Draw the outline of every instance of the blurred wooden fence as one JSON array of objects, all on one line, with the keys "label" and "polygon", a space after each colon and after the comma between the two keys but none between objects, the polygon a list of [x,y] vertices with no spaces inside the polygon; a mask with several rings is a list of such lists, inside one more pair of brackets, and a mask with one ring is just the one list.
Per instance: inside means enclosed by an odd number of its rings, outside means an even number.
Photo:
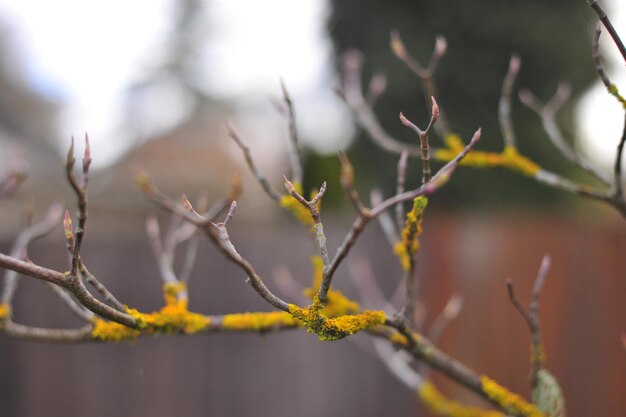
[{"label": "blurred wooden fence", "polygon": [[[299,330],[269,335],[218,335],[146,338],[135,343],[70,345],[23,342],[0,337],[0,417],[142,416],[345,416],[374,417],[423,415],[415,395],[394,379],[373,355],[367,337],[359,336],[356,344],[348,340],[327,344]],[[487,217],[428,216],[420,251],[421,291],[428,310],[427,325],[455,291],[462,293],[465,305],[458,319],[448,329],[439,343],[445,350],[479,371],[528,396],[529,342],[526,324],[508,302],[504,280],[513,278],[518,296],[526,301],[543,254],[551,254],[553,263],[541,300],[541,322],[549,367],[562,383],[570,416],[620,416],[626,409],[626,356],[619,335],[626,331],[626,223],[581,222],[556,216],[528,217],[495,215]],[[107,224],[107,234],[91,233],[85,243],[84,258],[90,267],[124,302],[147,311],[160,307],[160,284],[156,268],[141,230],[132,233],[120,222]],[[231,229],[232,240],[268,280],[278,265],[286,265],[304,286],[308,282],[312,246],[299,226],[235,224]],[[207,244],[203,244],[191,283],[191,308],[200,312],[217,313],[269,309],[245,283],[241,272],[225,261]],[[16,319],[27,324],[47,325],[76,324],[46,287],[33,280],[24,279],[17,298]],[[397,285],[401,270],[376,226],[367,231],[355,248],[354,259],[368,259],[383,289],[389,296]],[[57,237],[33,245],[31,259],[46,265],[66,270],[61,231]],[[472,394],[432,372],[443,391],[466,402],[481,403]],[[351,223],[336,221],[327,224],[330,247],[334,249]],[[355,294],[345,266],[337,273],[337,285],[350,294]],[[1,250],[6,251],[10,243],[6,238]]]}]

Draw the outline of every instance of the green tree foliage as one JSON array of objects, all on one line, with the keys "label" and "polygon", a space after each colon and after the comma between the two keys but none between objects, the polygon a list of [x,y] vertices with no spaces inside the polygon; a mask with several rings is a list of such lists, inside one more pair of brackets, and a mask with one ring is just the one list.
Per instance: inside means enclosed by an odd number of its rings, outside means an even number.
[{"label": "green tree foliage", "polygon": [[[480,149],[497,151],[503,149],[497,116],[497,107],[502,83],[511,54],[519,54],[522,60],[522,69],[516,85],[532,90],[540,98],[546,100],[552,96],[559,82],[569,83],[575,95],[560,116],[567,135],[573,134],[573,103],[596,78],[591,59],[591,44],[593,14],[584,1],[553,0],[549,2],[537,0],[527,1],[504,0],[499,2],[454,0],[443,2],[433,0],[385,2],[377,0],[333,1],[329,29],[338,56],[354,47],[364,53],[364,84],[375,70],[384,73],[388,80],[386,92],[376,104],[375,110],[384,127],[396,138],[417,143],[417,138],[397,121],[400,111],[418,123],[426,123],[430,112],[418,79],[404,64],[394,57],[389,45],[389,31],[398,29],[409,52],[425,65],[431,55],[436,35],[443,35],[448,43],[448,50],[435,75],[438,92],[437,99],[455,131],[467,141],[477,126],[484,127]],[[433,203],[491,206],[519,204],[532,199],[534,204],[565,198],[562,193],[555,193],[503,169],[496,175],[487,171],[467,169],[462,178],[454,181]],[[514,98],[513,115],[520,150],[543,165],[549,159],[551,168],[562,172],[570,167],[565,161],[553,159],[553,150],[541,128],[538,118]],[[392,155],[382,156],[361,132],[350,153],[362,180],[378,184],[392,184],[397,157]],[[416,184],[420,176],[419,162],[412,160],[409,180]],[[469,187],[470,184],[484,183],[489,175],[489,187]],[[440,137],[430,140],[436,146],[440,144]],[[319,183],[321,179],[316,177],[311,182]]]}]

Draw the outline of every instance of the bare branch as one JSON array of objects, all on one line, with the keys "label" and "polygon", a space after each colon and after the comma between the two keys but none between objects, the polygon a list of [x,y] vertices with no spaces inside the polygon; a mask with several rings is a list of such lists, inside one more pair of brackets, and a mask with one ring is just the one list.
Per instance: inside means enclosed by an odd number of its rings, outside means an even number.
[{"label": "bare branch", "polygon": [[451,321],[452,322],[458,315],[462,309],[463,301],[462,294],[456,293],[450,297],[443,310],[438,314],[430,328],[428,334],[428,339],[435,345],[439,339]]},{"label": "bare branch", "polygon": [[623,132],[619,143],[617,149],[615,158],[614,169],[614,189],[615,187],[614,198],[617,205],[621,205],[623,214],[626,216],[626,198],[624,197],[622,183],[622,162],[626,140],[626,119],[624,125]]},{"label": "bare branch", "polygon": [[504,142],[506,146],[516,147],[516,142],[511,115],[511,101],[514,84],[521,66],[521,60],[518,55],[513,55],[510,60],[509,67],[503,82],[498,109],[499,120]]},{"label": "bare branch", "polygon": [[338,156],[341,166],[340,181],[346,195],[358,213],[362,213],[367,209],[362,202],[357,191],[354,189],[354,169],[348,157],[344,152],[340,152]]},{"label": "bare branch", "polygon": [[618,35],[609,18],[604,11],[600,6],[596,0],[588,0],[588,4],[594,11],[609,33],[614,42],[623,58],[626,63],[626,48],[623,43],[619,35]]},{"label": "bare branch", "polygon": [[[397,169],[396,194],[401,194],[405,191],[406,175],[408,163],[408,154],[406,151],[401,154],[397,165]],[[395,206],[396,224],[397,230],[402,230],[403,226],[405,213],[404,205],[405,204],[401,203]]]},{"label": "bare branch", "polygon": [[280,199],[280,195],[269,183],[265,175],[261,173],[256,166],[252,157],[249,146],[242,140],[231,122],[226,123],[229,135],[235,142],[243,152],[246,162],[248,166],[267,195],[273,200],[278,202]]},{"label": "bare branch", "polygon": [[292,176],[293,180],[299,183],[302,183],[303,174],[301,160],[300,148],[298,136],[294,106],[283,79],[281,79],[280,82],[284,101],[286,105],[288,113],[288,118],[290,142],[290,148],[289,155],[292,172]]},{"label": "bare branch", "polygon": [[539,317],[539,300],[541,292],[551,264],[549,255],[545,255],[543,259],[535,280],[528,309],[525,308],[520,301],[516,298],[512,280],[507,280],[507,286],[509,297],[512,303],[522,316],[527,323],[531,334],[531,361],[532,365],[531,376],[531,380],[533,388],[537,383],[537,373],[542,367],[544,359],[544,354],[540,332]]},{"label": "bare branch", "polygon": [[543,127],[552,143],[563,156],[597,179],[606,186],[610,186],[611,181],[606,174],[599,171],[590,163],[584,158],[576,153],[562,135],[560,130],[556,122],[555,115],[566,102],[570,94],[570,88],[564,84],[560,84],[555,94],[549,102],[544,105],[533,94],[526,90],[522,90],[519,95],[520,100],[528,107],[536,112],[540,117]]},{"label": "bare branch", "polygon": [[[398,242],[400,238],[398,230],[398,224],[393,221],[391,214],[387,211],[383,211],[377,218],[385,236],[388,242],[392,247]],[[372,206],[377,206],[383,201],[383,197],[379,189],[372,189],[370,197],[370,201]]]},{"label": "bare branch", "polygon": [[592,59],[594,62],[596,70],[600,78],[607,89],[610,89],[613,84],[608,77],[604,69],[601,58],[600,50],[599,41],[601,34],[602,23],[598,22],[595,28],[592,44]]}]

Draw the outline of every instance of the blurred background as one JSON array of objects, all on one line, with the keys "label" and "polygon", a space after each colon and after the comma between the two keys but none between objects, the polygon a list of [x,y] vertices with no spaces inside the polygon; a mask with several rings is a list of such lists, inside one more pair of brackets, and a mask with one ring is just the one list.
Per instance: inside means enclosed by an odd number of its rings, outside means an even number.
[{"label": "blurred background", "polygon": [[[409,51],[424,64],[430,58],[436,34],[446,36],[449,48],[437,71],[438,101],[455,131],[467,140],[479,125],[484,129],[480,149],[498,151],[503,146],[496,116],[501,84],[512,53],[521,55],[522,68],[517,84],[547,101],[562,81],[570,84],[574,95],[558,120],[575,147],[608,172],[623,126],[622,107],[599,86],[591,58],[591,39],[595,18],[584,0],[468,2],[462,0],[409,2],[353,1],[136,0],[132,2],[0,0],[0,160],[4,168],[20,158],[29,162],[29,178],[13,199],[0,202],[1,248],[5,254],[24,221],[24,206],[33,205],[36,218],[57,200],[70,208],[75,204],[63,177],[63,159],[73,135],[80,155],[83,135],[89,133],[94,163],[90,181],[90,227],[83,254],[88,266],[126,303],[149,311],[160,308],[160,285],[143,226],[146,215],[156,212],[136,189],[131,178],[138,169],[146,169],[165,193],[194,197],[206,192],[212,202],[227,194],[232,173],[241,172],[244,188],[231,234],[236,245],[268,278],[285,265],[303,286],[309,281],[312,248],[305,231],[263,194],[225,130],[225,120],[232,120],[270,181],[280,190],[282,174],[289,174],[287,122],[275,104],[281,100],[280,79],[284,81],[294,101],[303,152],[305,190],[330,182],[323,209],[331,248],[337,247],[353,217],[339,188],[337,151],[346,150],[356,169],[358,190],[366,197],[374,186],[390,196],[395,187],[397,157],[378,150],[355,125],[349,110],[336,94],[340,56],[354,47],[364,55],[364,80],[376,72],[387,75],[387,89],[374,108],[384,128],[401,141],[415,141],[415,136],[397,121],[400,110],[423,127],[429,114],[418,79],[389,50],[389,31],[398,29]],[[543,186],[508,171],[460,169],[449,184],[430,199],[419,258],[420,285],[428,308],[427,323],[431,323],[452,293],[463,294],[464,309],[439,342],[443,349],[516,390],[528,394],[528,335],[523,321],[507,301],[504,281],[514,278],[520,296],[526,300],[543,253],[551,253],[554,265],[542,298],[542,320],[549,365],[563,385],[571,416],[619,415],[626,407],[621,391],[626,384],[626,359],[619,339],[626,319],[626,223],[611,209]],[[0,416],[147,415],[362,415],[425,415],[414,395],[390,375],[365,342],[322,343],[300,331],[263,337],[252,335],[221,335],[145,339],[131,345],[49,345],[0,339]],[[267,309],[234,269],[205,244],[192,279],[191,308],[211,314]],[[594,184],[552,150],[536,115],[514,100],[513,114],[520,150],[549,169]],[[17,297],[16,320],[30,324],[59,326],[73,322],[47,289],[26,280]],[[377,225],[372,225],[355,249],[353,263],[369,262],[384,291],[390,296],[402,274]],[[33,246],[30,258],[46,266],[67,269],[62,229]],[[608,41],[601,46],[612,81],[624,86],[623,64]],[[603,3],[618,29],[626,27],[624,7],[617,1]],[[473,404],[476,398],[457,386],[437,378],[446,393]],[[336,281],[347,293],[355,294],[346,265]],[[409,164],[408,186],[419,182],[421,166],[413,159]]]}]

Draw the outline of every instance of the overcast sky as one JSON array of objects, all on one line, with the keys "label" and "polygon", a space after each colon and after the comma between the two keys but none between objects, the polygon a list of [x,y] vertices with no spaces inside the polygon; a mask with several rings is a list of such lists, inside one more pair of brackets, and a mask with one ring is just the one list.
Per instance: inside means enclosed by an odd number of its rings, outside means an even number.
[{"label": "overcast sky", "polygon": [[[100,1],[64,0],[0,0],[0,15],[16,31],[12,42],[16,54],[25,65],[29,79],[44,93],[67,102],[58,137],[81,136],[83,132],[90,132],[97,164],[105,165],[118,158],[128,140],[120,129],[122,92],[157,56],[170,22],[172,0],[116,0]],[[346,145],[345,112],[334,97],[330,42],[325,34],[326,0],[266,0],[262,2],[251,0],[211,0],[207,5],[212,30],[207,42],[208,65],[206,84],[213,94],[223,97],[277,96],[279,77],[285,79],[293,96],[304,110],[299,112],[301,127],[320,142],[316,144],[320,150],[332,152]],[[598,86],[578,108],[583,140],[581,147],[595,158],[609,165],[622,129],[623,118],[621,106]],[[618,29],[626,27],[626,17],[621,2],[614,0],[611,15]],[[623,63],[613,67],[615,83],[626,87],[626,78]],[[619,57],[610,43],[605,42],[604,54]]]}]

